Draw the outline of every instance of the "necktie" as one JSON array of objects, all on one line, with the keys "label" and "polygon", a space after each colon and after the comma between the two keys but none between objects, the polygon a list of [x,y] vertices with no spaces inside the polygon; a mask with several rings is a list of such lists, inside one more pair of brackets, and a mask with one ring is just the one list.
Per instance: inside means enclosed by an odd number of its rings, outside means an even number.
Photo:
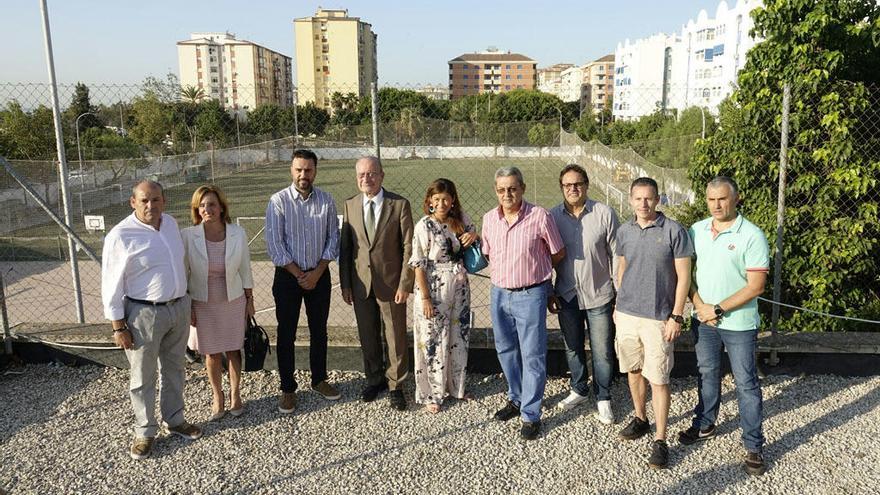
[{"label": "necktie", "polygon": [[369,204],[366,216],[366,223],[365,227],[369,242],[372,244],[374,240],[375,230],[375,221],[374,202],[369,200]]}]

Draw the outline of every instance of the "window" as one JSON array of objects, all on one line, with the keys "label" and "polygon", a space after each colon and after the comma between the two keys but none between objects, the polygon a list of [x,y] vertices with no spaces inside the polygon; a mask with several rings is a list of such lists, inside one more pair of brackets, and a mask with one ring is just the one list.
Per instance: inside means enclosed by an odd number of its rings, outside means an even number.
[{"label": "window", "polygon": [[718,56],[723,54],[724,52],[724,44],[720,44],[715,46],[714,45],[713,50],[714,56]]},{"label": "window", "polygon": [[511,65],[509,64],[507,64],[505,68],[508,70],[512,69],[511,68]]},{"label": "window", "polygon": [[523,68],[522,64],[517,64],[517,69],[520,70]]},{"label": "window", "polygon": [[462,67],[462,69],[466,69],[464,70],[468,69],[468,64],[463,64]]},{"label": "window", "polygon": [[463,79],[467,80],[468,78],[469,80],[469,76],[466,74],[464,74],[463,77]]},{"label": "window", "polygon": [[505,74],[505,79],[507,80],[511,79],[511,77],[508,73],[506,76]]},{"label": "window", "polygon": [[704,56],[703,60],[706,62],[710,62],[713,60],[713,56],[714,54],[713,50],[705,50],[704,52]]},{"label": "window", "polygon": [[517,79],[522,79],[522,75],[520,74],[518,74],[517,77]]},{"label": "window", "polygon": [[510,90],[511,88],[511,86],[509,85],[505,85],[505,90]]},{"label": "window", "polygon": [[218,71],[217,67],[211,67],[210,70],[211,73],[217,73]]}]

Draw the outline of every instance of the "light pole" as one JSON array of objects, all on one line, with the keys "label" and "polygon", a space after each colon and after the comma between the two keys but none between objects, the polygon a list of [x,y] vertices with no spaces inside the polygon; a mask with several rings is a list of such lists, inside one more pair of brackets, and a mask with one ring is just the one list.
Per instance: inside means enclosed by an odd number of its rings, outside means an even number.
[{"label": "light pole", "polygon": [[84,112],[78,116],[75,120],[75,125],[77,146],[79,166],[81,191],[84,189],[84,178],[82,160],[82,156],[80,142],[79,121],[83,116],[88,115],[92,115],[96,117],[98,116],[91,112]]},{"label": "light pole", "polygon": [[298,112],[297,108],[298,102],[298,91],[296,87],[294,87],[293,92],[293,105],[294,127],[294,145],[296,145],[298,141],[298,137],[299,133],[298,128],[298,116],[297,112]]},{"label": "light pole", "polygon": [[560,107],[557,107],[556,109],[559,114],[559,122],[560,136],[563,130],[563,121],[562,112]]},{"label": "light pole", "polygon": [[235,115],[236,132],[237,140],[238,167],[239,172],[241,170],[241,146],[240,135],[239,118],[240,110],[236,108]]},{"label": "light pole", "polygon": [[702,125],[701,130],[701,139],[705,139],[705,132],[706,128],[705,113],[703,106],[699,107],[701,112],[701,121]]}]

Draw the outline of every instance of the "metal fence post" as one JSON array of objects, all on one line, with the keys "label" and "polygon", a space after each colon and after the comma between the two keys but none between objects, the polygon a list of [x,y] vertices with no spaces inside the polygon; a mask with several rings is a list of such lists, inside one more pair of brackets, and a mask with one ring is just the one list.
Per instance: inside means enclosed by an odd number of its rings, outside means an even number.
[{"label": "metal fence post", "polygon": [[[777,222],[774,263],[773,300],[778,303],[781,298],[781,279],[783,256],[783,243],[785,212],[785,199],[786,177],[788,161],[788,146],[790,99],[790,83],[785,83],[783,91],[782,113],[780,143],[777,208]],[[772,308],[771,327],[771,335],[775,344],[780,313],[780,306],[774,303]],[[778,364],[777,352],[774,348],[771,352],[768,362],[772,367]]]},{"label": "metal fence post", "polygon": [[371,82],[371,107],[372,129],[373,143],[375,150],[375,154],[377,158],[381,158],[380,151],[379,135],[378,124],[379,126],[378,117],[378,107],[377,86],[376,82]]},{"label": "metal fence post", "polygon": [[11,356],[13,352],[12,345],[12,341],[8,319],[7,309],[5,295],[5,283],[2,270],[0,270],[0,325],[2,325],[4,334],[4,348],[6,356]]},{"label": "metal fence post", "polygon": [[[68,186],[68,172],[61,120],[61,114],[55,70],[47,4],[45,0],[40,1],[41,9],[46,59],[50,84],[57,151],[59,162],[59,171],[60,189],[63,202],[64,223],[69,226],[72,218],[70,202],[70,192]],[[78,323],[84,323],[84,313],[81,284],[74,238],[68,235],[68,248],[70,256],[70,263],[71,273],[74,290],[76,315]]]}]

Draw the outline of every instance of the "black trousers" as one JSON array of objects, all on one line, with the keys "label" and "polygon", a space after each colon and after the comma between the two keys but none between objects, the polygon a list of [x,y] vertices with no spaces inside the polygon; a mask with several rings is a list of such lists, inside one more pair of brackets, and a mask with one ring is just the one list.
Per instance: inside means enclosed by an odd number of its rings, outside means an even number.
[{"label": "black trousers", "polygon": [[298,388],[294,377],[295,365],[294,345],[301,307],[305,303],[310,339],[310,366],[312,387],[327,379],[327,323],[329,315],[331,291],[330,270],[325,270],[313,290],[305,290],[299,285],[296,278],[282,267],[276,267],[272,290],[275,303],[277,325],[277,348],[276,353],[281,384],[281,390],[286,393],[293,392]]}]

